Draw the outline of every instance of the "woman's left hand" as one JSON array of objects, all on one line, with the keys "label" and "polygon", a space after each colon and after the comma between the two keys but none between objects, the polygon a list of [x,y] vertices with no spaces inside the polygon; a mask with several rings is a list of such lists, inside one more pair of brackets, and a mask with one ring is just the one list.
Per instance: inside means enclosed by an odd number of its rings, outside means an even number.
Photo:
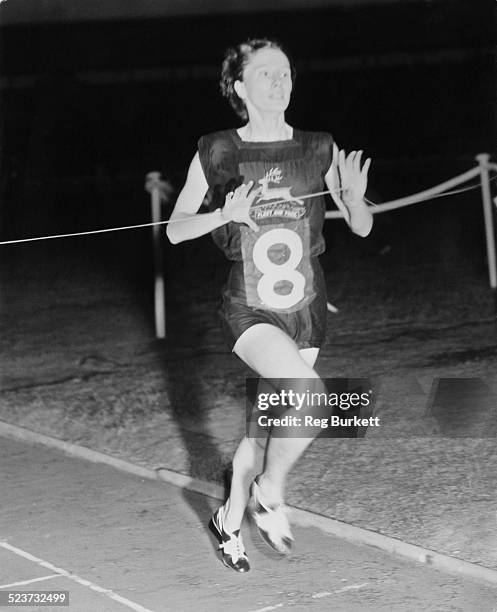
[{"label": "woman's left hand", "polygon": [[364,200],[367,184],[367,175],[372,159],[367,159],[361,169],[362,151],[352,151],[348,156],[334,144],[333,149],[333,157],[331,166],[325,177],[326,184],[337,207],[342,213],[347,223],[354,233],[365,237],[370,231],[372,224],[372,214]]},{"label": "woman's left hand", "polygon": [[333,163],[338,170],[340,181],[340,191],[339,196],[346,205],[352,205],[357,202],[363,202],[367,186],[368,172],[371,162],[370,158],[367,159],[361,169],[361,159],[363,151],[353,151],[346,156],[345,151],[340,149],[334,144],[333,147]]}]

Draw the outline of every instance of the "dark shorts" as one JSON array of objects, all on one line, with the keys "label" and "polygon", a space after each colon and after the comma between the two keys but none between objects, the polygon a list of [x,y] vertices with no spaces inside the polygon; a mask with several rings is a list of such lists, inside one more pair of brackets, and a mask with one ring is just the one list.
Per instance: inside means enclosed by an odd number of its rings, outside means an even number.
[{"label": "dark shorts", "polygon": [[314,287],[316,294],[313,300],[296,312],[284,313],[249,307],[244,299],[243,282],[243,265],[240,261],[233,264],[228,281],[223,291],[223,297],[220,312],[224,332],[231,351],[240,336],[253,325],[262,323],[274,325],[283,331],[296,342],[299,349],[310,348],[320,348],[324,342],[326,333],[327,309],[326,289],[322,269],[317,258],[312,258],[312,263],[314,275]]}]

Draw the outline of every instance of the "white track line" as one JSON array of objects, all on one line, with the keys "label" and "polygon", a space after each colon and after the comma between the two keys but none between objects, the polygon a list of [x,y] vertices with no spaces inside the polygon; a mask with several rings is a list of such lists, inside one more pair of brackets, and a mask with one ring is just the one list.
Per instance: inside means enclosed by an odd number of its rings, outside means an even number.
[{"label": "white track line", "polygon": [[312,595],[311,598],[318,599],[323,598],[331,595],[338,594],[353,590],[358,590],[365,587],[369,585],[369,583],[363,583],[361,584],[357,584],[349,585],[333,591],[329,592],[320,592]]},{"label": "white track line", "polygon": [[326,591],[317,593],[312,595],[311,597],[316,599],[325,597],[336,594],[340,594],[349,591],[354,590],[358,590],[367,586],[369,586],[369,583],[363,583],[350,585],[345,586],[330,592]]},{"label": "white track line", "polygon": [[121,603],[136,612],[154,612],[144,607],[113,592],[112,590],[101,587],[79,576],[61,568],[57,567],[50,563],[6,542],[0,542],[0,547],[37,564],[71,580],[94,591],[102,594],[117,602]]},{"label": "white track line", "polygon": [[334,594],[340,594],[349,591],[354,590],[358,590],[365,587],[369,585],[369,583],[364,583],[360,584],[356,584],[348,585],[334,591]]},{"label": "white track line", "polygon": [[37,582],[48,580],[56,577],[60,577],[60,574],[52,574],[47,576],[30,579],[28,580],[20,581],[9,584],[0,585],[0,589],[2,589],[19,586],[30,584]]},{"label": "white track line", "polygon": [[[365,587],[369,585],[369,583],[363,583],[359,584],[348,585],[330,592],[323,592],[317,593],[312,595],[311,598],[316,599],[327,597],[332,595],[339,594],[349,591],[358,590]],[[275,610],[284,606],[284,603],[280,603],[275,605],[266,607],[251,611],[252,612],[269,612]]]},{"label": "white track line", "polygon": [[326,592],[320,592],[312,595],[311,597],[315,599],[318,599],[326,597],[334,594],[334,592],[330,592],[324,591]]},{"label": "white track line", "polygon": [[250,612],[267,612],[283,607],[284,603],[280,603],[273,606],[269,606],[252,611]]}]

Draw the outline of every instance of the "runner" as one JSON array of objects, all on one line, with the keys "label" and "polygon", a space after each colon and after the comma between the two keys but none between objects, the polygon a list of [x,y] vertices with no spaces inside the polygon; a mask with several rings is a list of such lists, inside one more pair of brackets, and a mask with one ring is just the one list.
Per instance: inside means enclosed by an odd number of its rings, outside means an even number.
[{"label": "runner", "polygon": [[[364,237],[371,231],[372,216],[364,200],[370,158],[361,166],[361,153],[339,151],[331,136],[323,132],[306,132],[292,127],[284,120],[295,78],[295,70],[289,54],[278,42],[267,39],[252,39],[227,50],[222,67],[221,91],[245,124],[241,128],[221,131],[201,137],[171,218],[178,222],[168,225],[167,234],[173,244],[209,233],[233,264],[223,294],[221,313],[224,328],[232,351],[261,377],[274,385],[275,380],[292,379],[292,390],[301,383],[302,389],[320,392],[327,391],[313,367],[325,337],[326,317],[326,288],[318,257],[325,249],[322,229],[325,213],[325,202],[322,196],[307,198],[302,196],[323,191],[325,184],[353,232]],[[240,530],[243,516],[250,499],[251,512],[262,536],[274,549],[283,554],[290,551],[293,539],[284,506],[284,487],[287,474],[313,438],[277,437],[269,434],[262,448],[255,436],[245,436],[234,455],[231,488],[228,500],[213,515],[211,525],[219,540],[224,564],[240,573],[250,569]],[[209,192],[210,213],[197,214],[207,192]]]}]

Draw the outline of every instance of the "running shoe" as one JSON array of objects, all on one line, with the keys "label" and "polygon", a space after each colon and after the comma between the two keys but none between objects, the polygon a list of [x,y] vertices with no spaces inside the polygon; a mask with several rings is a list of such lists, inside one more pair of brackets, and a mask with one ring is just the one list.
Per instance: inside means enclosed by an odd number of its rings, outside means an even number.
[{"label": "running shoe", "polygon": [[249,562],[245,552],[245,548],[243,542],[239,529],[231,533],[226,532],[224,528],[224,517],[225,509],[222,505],[213,515],[209,525],[214,534],[217,538],[219,542],[219,548],[222,552],[222,560],[225,565],[236,571],[241,573],[248,572],[250,568]]},{"label": "running shoe", "polygon": [[256,479],[252,484],[250,506],[250,513],[262,537],[269,546],[280,554],[288,554],[291,550],[293,539],[284,504],[269,505],[263,498],[260,487]]}]

